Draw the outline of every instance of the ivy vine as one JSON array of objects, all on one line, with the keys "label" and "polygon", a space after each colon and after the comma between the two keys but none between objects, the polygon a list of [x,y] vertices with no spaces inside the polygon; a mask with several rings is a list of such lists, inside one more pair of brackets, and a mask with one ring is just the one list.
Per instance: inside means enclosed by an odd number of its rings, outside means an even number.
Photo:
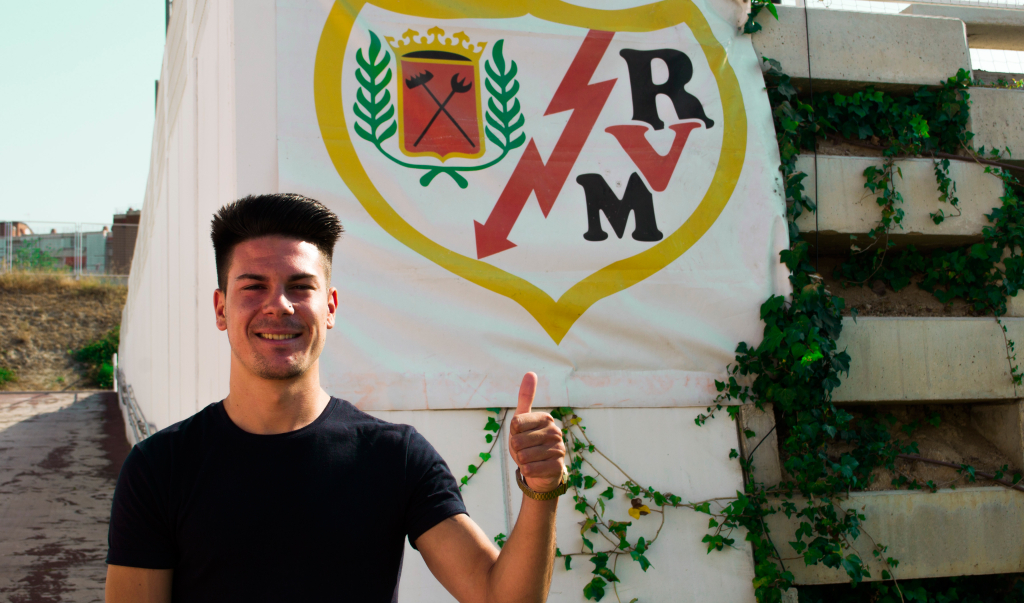
[{"label": "ivy vine", "polygon": [[[908,156],[934,156],[938,197],[950,205],[952,213],[938,212],[930,217],[938,224],[961,213],[954,183],[949,175],[949,156],[962,153],[965,160],[987,161],[969,148],[972,135],[967,129],[969,75],[962,70],[936,90],[925,88],[901,98],[869,87],[850,95],[824,92],[803,98],[776,60],[766,59],[769,98],[773,111],[785,188],[791,247],[780,257],[790,270],[792,298],[772,297],[761,307],[765,338],[756,347],[741,342],[728,381],[716,383],[721,396],[696,423],[703,424],[724,408],[734,420],[742,403],[774,411],[785,478],[780,484],[756,483],[751,458],[739,458],[748,478],[745,486],[747,503],[729,513],[725,521],[747,529],[754,551],[757,601],[779,601],[794,579],[775,546],[764,518],[780,511],[800,524],[789,543],[807,565],[819,564],[845,570],[854,585],[871,575],[851,544],[863,535],[872,542],[872,554],[881,562],[892,600],[906,600],[894,573],[899,562],[863,530],[864,514],[841,507],[850,491],[868,488],[878,468],[894,469],[897,458],[919,459],[916,443],[902,444],[890,436],[886,419],[869,412],[857,419],[832,402],[831,395],[849,369],[850,357],[835,346],[842,329],[843,300],[827,290],[811,262],[795,220],[805,211],[816,211],[815,205],[804,193],[805,174],[796,168],[797,157],[821,138],[864,142],[882,151],[882,164],[865,169],[865,187],[876,194],[880,215],[867,248],[852,250],[851,259],[838,269],[848,280],[864,282],[881,272],[895,288],[909,284],[910,274],[925,271],[923,261],[913,249],[892,254],[889,234],[900,227],[905,215],[895,181],[903,176],[894,160]],[[1006,311],[1006,299],[1021,289],[1020,228],[1019,181],[1003,167],[987,165],[985,170],[1003,179],[1005,195],[989,217],[994,226],[985,229],[985,242],[963,249],[935,253],[923,287],[945,300],[960,297],[997,317]],[[1013,357],[1014,343],[1007,338],[1007,353],[1015,383],[1021,382]],[[1010,482],[1002,479],[1007,467],[986,476],[1015,487],[1021,476]],[[893,481],[893,487],[922,487],[901,476]],[[973,480],[981,473],[964,464],[957,469]]]},{"label": "ivy vine", "polygon": [[[685,508],[709,515],[708,532],[702,537],[709,553],[733,547],[740,536],[750,543],[754,557],[754,591],[759,603],[778,603],[795,580],[786,563],[818,564],[845,571],[854,587],[872,575],[852,544],[863,536],[883,569],[868,599],[889,603],[912,601],[942,603],[957,600],[956,578],[931,588],[925,581],[897,582],[898,561],[864,529],[865,514],[843,507],[851,492],[869,488],[882,467],[895,473],[891,487],[936,491],[940,485],[908,479],[894,470],[898,458],[948,465],[971,482],[981,478],[1023,491],[1022,475],[1005,466],[990,472],[920,457],[916,442],[903,443],[890,434],[896,419],[867,409],[857,418],[833,402],[832,394],[849,370],[851,357],[836,345],[843,327],[844,300],[828,290],[810,259],[808,244],[801,236],[796,219],[817,206],[805,193],[805,174],[796,167],[798,156],[825,138],[881,151],[881,162],[864,170],[865,188],[876,195],[880,215],[865,248],[852,248],[850,258],[836,269],[843,281],[858,284],[879,278],[898,291],[923,274],[917,285],[945,303],[962,298],[977,313],[995,317],[1002,329],[1014,385],[1022,384],[1014,347],[1000,318],[1007,312],[1007,300],[1024,287],[1024,191],[1013,167],[1001,161],[1009,151],[973,150],[968,128],[970,75],[962,70],[937,87],[924,87],[908,95],[895,95],[869,87],[851,94],[829,93],[802,95],[778,62],[765,57],[767,90],[776,131],[791,247],[781,252],[794,291],[790,297],[772,296],[759,308],[765,336],[757,345],[739,343],[727,380],[715,383],[720,395],[695,421],[700,427],[723,411],[736,421],[744,404],[774,414],[784,479],[779,484],[758,483],[751,456],[732,450],[745,475],[743,490],[732,497],[690,502],[637,481],[599,449],[572,408],[557,408],[551,413],[562,422],[574,508],[582,517],[579,548],[556,551],[566,570],[574,571],[573,558],[586,557],[591,578],[581,593],[588,600],[601,601],[611,591],[619,602],[617,564],[621,558],[638,564],[645,573],[653,567],[648,557],[671,509]],[[906,212],[896,183],[903,177],[896,160],[905,157],[933,158],[937,200],[949,206],[929,215],[936,225],[963,215],[956,185],[950,174],[951,161],[976,161],[1003,182],[1003,193],[979,244],[923,253],[911,246],[897,251],[889,236],[901,227]],[[799,524],[794,534],[772,535],[765,518],[780,512]],[[754,19],[764,8],[779,18],[771,1],[753,0],[744,32],[753,34],[762,28]],[[629,501],[628,518],[610,518],[608,503],[619,496]],[[781,536],[801,557],[784,560],[773,539]],[[1008,587],[1005,601],[1024,602],[1024,586]],[[595,456],[615,469],[618,479],[611,479],[594,464]],[[770,435],[746,430],[741,436],[755,442],[753,450]],[[902,429],[909,437],[919,425],[912,423]],[[500,534],[494,539],[501,547],[507,536]]]},{"label": "ivy vine", "polygon": [[461,477],[459,481],[459,491],[468,484],[475,475],[477,475],[484,464],[491,460],[492,456],[493,450],[498,441],[498,437],[504,424],[509,409],[493,408],[485,409],[494,416],[489,415],[483,429],[485,442],[490,445],[487,449],[479,453],[480,462],[477,464],[470,464],[467,468],[467,474]]}]

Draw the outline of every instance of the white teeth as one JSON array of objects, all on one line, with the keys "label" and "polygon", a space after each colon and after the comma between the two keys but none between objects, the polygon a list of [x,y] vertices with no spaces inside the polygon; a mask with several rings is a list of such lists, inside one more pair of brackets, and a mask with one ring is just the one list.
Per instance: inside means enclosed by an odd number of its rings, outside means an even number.
[{"label": "white teeth", "polygon": [[285,340],[295,338],[299,336],[298,334],[271,334],[259,333],[258,336],[264,339],[275,340]]}]

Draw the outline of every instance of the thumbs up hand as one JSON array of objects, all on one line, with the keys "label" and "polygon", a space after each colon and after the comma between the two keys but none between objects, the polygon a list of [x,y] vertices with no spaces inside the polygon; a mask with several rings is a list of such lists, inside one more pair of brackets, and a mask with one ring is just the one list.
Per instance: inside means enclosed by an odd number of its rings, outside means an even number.
[{"label": "thumbs up hand", "polygon": [[544,412],[532,412],[532,406],[537,386],[537,374],[530,372],[524,376],[520,389],[517,408],[510,424],[510,437],[509,444],[510,452],[529,488],[539,493],[555,490],[561,482],[566,451],[560,429],[551,415]]}]

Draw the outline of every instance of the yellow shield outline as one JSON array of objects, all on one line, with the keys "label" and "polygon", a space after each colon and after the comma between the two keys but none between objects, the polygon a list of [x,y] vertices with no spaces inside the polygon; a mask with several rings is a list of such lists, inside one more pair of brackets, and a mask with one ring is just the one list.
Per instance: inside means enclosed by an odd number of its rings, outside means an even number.
[{"label": "yellow shield outline", "polygon": [[[314,97],[317,117],[324,144],[339,175],[364,208],[382,229],[417,253],[462,278],[520,304],[558,345],[581,315],[597,301],[624,290],[663,269],[692,247],[710,228],[725,208],[738,182],[746,154],[747,124],[741,89],[724,49],[715,37],[705,17],[691,0],[668,0],[629,9],[611,11],[579,7],[556,0],[477,0],[471,3],[453,3],[442,0],[338,0],[331,9],[319,41],[314,72]],[[345,119],[341,80],[349,35],[365,3],[397,13],[428,19],[505,19],[530,15],[551,22],[591,29],[620,32],[647,32],[668,28],[685,22],[699,43],[715,76],[724,113],[723,142],[713,181],[696,209],[679,228],[646,251],[603,267],[571,287],[557,300],[526,280],[480,260],[459,254],[433,241],[411,226],[388,204],[368,176],[355,151]]]}]

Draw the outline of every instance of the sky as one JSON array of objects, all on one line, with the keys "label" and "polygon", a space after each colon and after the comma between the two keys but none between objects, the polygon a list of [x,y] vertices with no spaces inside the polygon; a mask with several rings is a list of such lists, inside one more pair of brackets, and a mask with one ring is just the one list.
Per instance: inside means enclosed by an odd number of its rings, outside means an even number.
[{"label": "sky", "polygon": [[26,221],[39,233],[42,221],[109,223],[114,213],[141,206],[147,180],[154,114],[154,80],[159,78],[165,38],[164,0],[0,0],[0,221]]}]

